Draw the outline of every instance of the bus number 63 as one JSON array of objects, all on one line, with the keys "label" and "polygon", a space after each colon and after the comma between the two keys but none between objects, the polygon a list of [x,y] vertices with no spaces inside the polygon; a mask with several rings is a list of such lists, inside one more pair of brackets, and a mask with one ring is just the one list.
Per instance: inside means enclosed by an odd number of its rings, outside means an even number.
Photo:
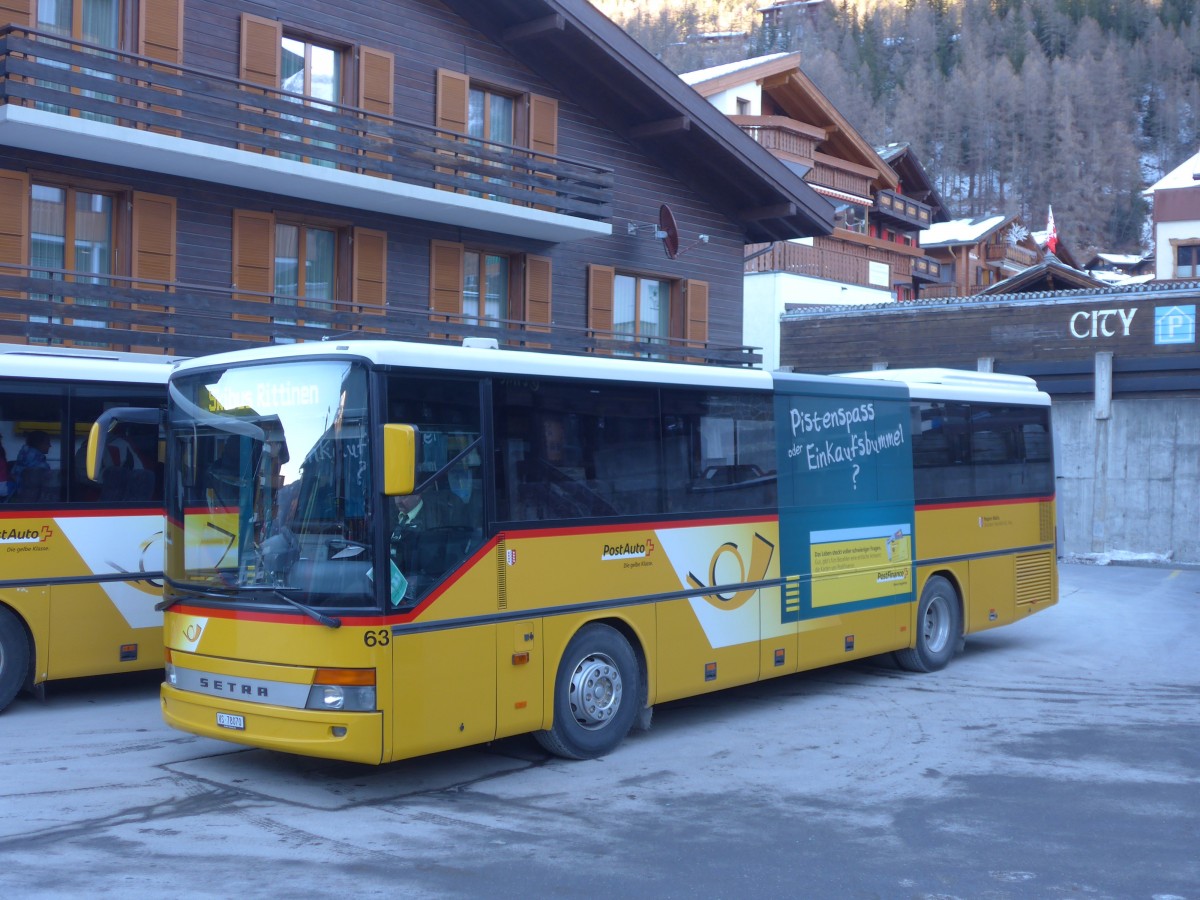
[{"label": "bus number 63", "polygon": [[387,646],[390,642],[390,629],[383,628],[376,631],[368,631],[364,633],[364,643],[366,647]]}]

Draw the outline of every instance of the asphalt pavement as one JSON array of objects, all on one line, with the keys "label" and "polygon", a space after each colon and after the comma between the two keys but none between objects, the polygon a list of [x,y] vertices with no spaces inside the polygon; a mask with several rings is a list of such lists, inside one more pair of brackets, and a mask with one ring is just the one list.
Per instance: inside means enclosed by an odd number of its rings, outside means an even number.
[{"label": "asphalt pavement", "polygon": [[1130,898],[1200,898],[1200,570],[1063,564],[1060,604],[1023,622],[969,639],[964,653],[942,672],[922,676],[898,670],[884,657],[659,706],[652,727],[600,760],[575,763],[548,757],[528,736],[377,768],[249,750],[172,731],[161,723],[155,677],[104,678],[51,686],[43,703],[24,696],[0,717],[0,897],[529,897]]}]

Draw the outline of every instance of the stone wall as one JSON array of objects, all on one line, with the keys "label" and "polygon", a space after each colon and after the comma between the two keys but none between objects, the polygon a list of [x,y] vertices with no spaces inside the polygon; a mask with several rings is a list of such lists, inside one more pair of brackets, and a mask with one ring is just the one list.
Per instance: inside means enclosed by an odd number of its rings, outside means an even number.
[{"label": "stone wall", "polygon": [[1200,564],[1200,398],[1178,397],[1129,399],[1113,398],[1109,418],[1097,418],[1097,407],[1093,400],[1055,400],[1053,417],[1057,473],[1060,552],[1067,556],[1128,555],[1167,559],[1180,563]]}]

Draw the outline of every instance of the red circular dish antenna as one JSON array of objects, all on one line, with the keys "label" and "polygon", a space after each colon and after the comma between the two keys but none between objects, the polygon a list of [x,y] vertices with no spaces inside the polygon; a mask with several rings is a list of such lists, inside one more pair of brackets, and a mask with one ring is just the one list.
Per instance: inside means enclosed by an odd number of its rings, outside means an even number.
[{"label": "red circular dish antenna", "polygon": [[661,238],[666,256],[671,259],[675,258],[679,250],[679,233],[675,218],[669,206],[664,204],[660,206],[658,225],[658,234]]}]

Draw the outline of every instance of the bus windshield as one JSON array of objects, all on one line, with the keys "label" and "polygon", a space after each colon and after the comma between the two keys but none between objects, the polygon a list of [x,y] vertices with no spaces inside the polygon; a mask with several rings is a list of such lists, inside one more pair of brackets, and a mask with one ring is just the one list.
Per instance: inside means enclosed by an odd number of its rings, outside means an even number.
[{"label": "bus windshield", "polygon": [[226,590],[241,600],[278,605],[294,602],[333,607],[375,606],[372,490],[368,448],[367,375],[363,367],[339,361],[303,361],[282,365],[233,367],[177,378],[170,386],[170,424],[178,476],[169,488],[168,505],[184,533],[174,549],[184,556],[172,569],[175,585],[219,599]]}]

